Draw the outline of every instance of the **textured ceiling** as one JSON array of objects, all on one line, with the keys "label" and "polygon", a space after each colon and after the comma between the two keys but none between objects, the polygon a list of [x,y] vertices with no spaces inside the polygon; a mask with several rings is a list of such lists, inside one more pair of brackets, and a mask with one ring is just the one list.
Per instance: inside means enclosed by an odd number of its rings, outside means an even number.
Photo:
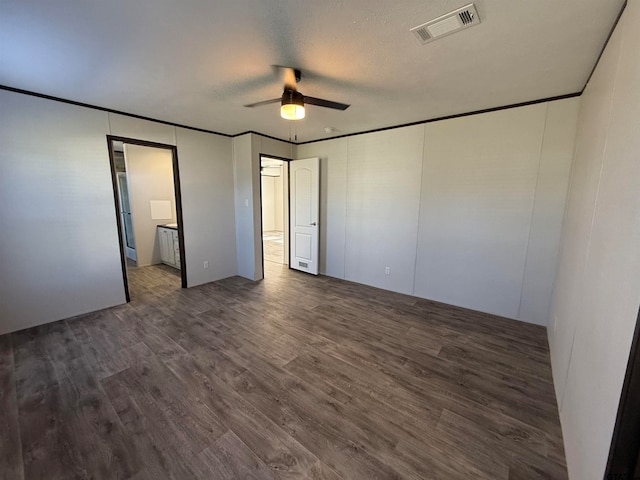
[{"label": "textured ceiling", "polygon": [[[465,4],[466,0],[208,0],[0,0],[0,84],[171,122],[231,134],[252,130],[284,139],[295,133],[300,142],[578,92],[582,89],[625,0],[479,0],[475,2],[482,24],[422,46],[408,30]],[[305,120],[291,123],[280,118],[277,104],[250,109],[242,105],[279,96],[283,86],[270,67],[274,63],[302,68],[304,77],[298,89],[306,95],[352,104],[345,113],[309,106]],[[325,127],[336,128],[330,135],[324,131]]]}]

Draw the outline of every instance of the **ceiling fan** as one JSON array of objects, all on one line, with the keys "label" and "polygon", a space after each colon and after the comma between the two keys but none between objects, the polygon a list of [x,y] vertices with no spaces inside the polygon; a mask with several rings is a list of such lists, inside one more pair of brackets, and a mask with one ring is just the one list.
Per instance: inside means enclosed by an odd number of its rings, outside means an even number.
[{"label": "ceiling fan", "polygon": [[274,70],[279,71],[284,80],[284,89],[281,97],[249,104],[243,106],[251,108],[281,102],[281,117],[290,120],[298,120],[305,117],[305,105],[311,105],[344,111],[351,105],[318,98],[306,96],[297,90],[297,83],[301,81],[302,77],[301,70],[289,67],[274,65]]}]

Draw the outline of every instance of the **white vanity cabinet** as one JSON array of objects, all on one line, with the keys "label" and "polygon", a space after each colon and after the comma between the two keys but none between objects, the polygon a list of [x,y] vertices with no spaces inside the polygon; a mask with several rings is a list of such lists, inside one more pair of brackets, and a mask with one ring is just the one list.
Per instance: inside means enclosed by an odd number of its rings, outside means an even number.
[{"label": "white vanity cabinet", "polygon": [[181,267],[180,263],[179,242],[179,238],[177,229],[163,226],[158,226],[157,228],[159,239],[161,262],[179,269]]}]

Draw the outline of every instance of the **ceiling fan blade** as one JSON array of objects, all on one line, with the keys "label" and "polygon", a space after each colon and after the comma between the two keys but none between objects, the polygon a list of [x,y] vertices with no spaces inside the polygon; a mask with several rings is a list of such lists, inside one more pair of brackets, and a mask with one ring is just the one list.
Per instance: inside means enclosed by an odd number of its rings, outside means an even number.
[{"label": "ceiling fan blade", "polygon": [[286,88],[289,88],[293,90],[296,90],[296,84],[297,84],[294,70],[290,68],[285,68],[287,69],[283,69],[283,74],[284,84]]},{"label": "ceiling fan blade", "polygon": [[278,98],[262,101],[250,104],[244,105],[246,107],[252,108],[261,106],[275,103],[279,103],[282,101],[282,97],[278,97]]},{"label": "ceiling fan blade", "polygon": [[279,65],[272,65],[272,67],[276,73],[280,75],[286,88],[297,90],[297,84],[301,79],[302,75],[301,71],[292,67],[283,66]]},{"label": "ceiling fan blade", "polygon": [[318,106],[333,109],[345,111],[350,105],[317,98],[313,97],[304,96],[304,102],[305,104]]}]

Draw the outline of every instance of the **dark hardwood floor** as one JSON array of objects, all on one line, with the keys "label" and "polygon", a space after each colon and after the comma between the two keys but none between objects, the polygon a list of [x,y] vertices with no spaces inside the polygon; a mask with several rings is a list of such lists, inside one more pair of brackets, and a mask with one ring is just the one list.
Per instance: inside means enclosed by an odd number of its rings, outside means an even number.
[{"label": "dark hardwood floor", "polygon": [[266,280],[254,283],[237,277],[182,291],[170,267],[145,267],[129,271],[132,300],[130,304],[0,337],[0,477],[4,479],[131,478],[140,479],[471,479],[567,479],[545,332],[543,328],[325,277],[312,277],[266,261]]}]

